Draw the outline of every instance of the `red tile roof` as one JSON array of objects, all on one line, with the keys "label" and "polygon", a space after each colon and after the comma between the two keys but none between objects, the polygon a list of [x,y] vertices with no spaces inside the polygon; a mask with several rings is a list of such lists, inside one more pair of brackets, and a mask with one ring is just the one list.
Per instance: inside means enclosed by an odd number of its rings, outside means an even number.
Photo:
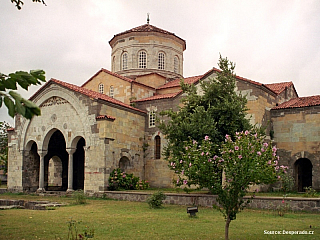
[{"label": "red tile roof", "polygon": [[160,94],[145,98],[137,100],[131,101],[134,102],[141,102],[155,100],[164,99],[173,98],[180,94],[181,92],[182,94],[182,90],[179,91],[174,93],[164,94]]},{"label": "red tile roof", "polygon": [[287,88],[293,86],[293,83],[291,82],[281,82],[281,83],[265,84],[263,85],[265,86],[269,89],[277,94],[279,94],[285,90]]},{"label": "red tile roof", "polygon": [[67,88],[71,90],[85,95],[89,97],[94,99],[101,100],[120,106],[137,111],[144,113],[146,112],[136,108],[135,108],[120,101],[110,97],[104,94],[97,92],[81,87],[68,83],[55,79],[52,78],[29,99],[33,99],[37,93],[47,86],[47,85],[52,83],[53,82],[59,85]]},{"label": "red tile roof", "polygon": [[[174,80],[169,82],[158,88],[156,89],[164,89],[174,87],[179,87],[180,85],[180,80],[182,79],[176,79]],[[199,75],[201,76],[196,76],[192,77],[184,78],[184,82],[190,84],[194,84],[199,81],[202,77],[204,75]]]},{"label": "red tile roof", "polygon": [[123,32],[119,33],[115,35],[114,36],[109,42],[110,46],[111,45],[113,40],[119,36],[129,33],[142,32],[156,32],[164,34],[175,37],[179,39],[183,42],[184,48],[185,51],[186,47],[186,41],[181,38],[175,35],[175,34],[165,30],[161,29],[150,24],[146,24],[139,26]]},{"label": "red tile roof", "polygon": [[317,106],[320,105],[320,95],[316,95],[318,96],[301,97],[292,99],[277,106],[271,109],[281,109],[296,108],[313,106]]},{"label": "red tile roof", "polygon": [[104,119],[113,121],[117,118],[107,115],[99,115],[101,116],[97,116],[96,119],[99,120],[103,120]]}]

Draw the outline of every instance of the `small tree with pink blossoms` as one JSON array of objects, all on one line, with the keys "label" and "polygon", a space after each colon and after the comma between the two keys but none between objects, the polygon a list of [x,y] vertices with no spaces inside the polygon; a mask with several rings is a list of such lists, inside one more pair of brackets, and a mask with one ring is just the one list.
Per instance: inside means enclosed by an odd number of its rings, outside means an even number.
[{"label": "small tree with pink blossoms", "polygon": [[265,142],[265,138],[258,133],[253,133],[247,131],[238,133],[232,138],[226,134],[225,141],[220,150],[220,156],[210,156],[210,150],[214,147],[208,137],[203,140],[200,145],[194,141],[186,142],[186,153],[179,163],[182,167],[181,172],[177,181],[177,185],[189,184],[188,179],[195,174],[199,174],[202,170],[201,165],[206,166],[210,166],[210,172],[207,172],[207,177],[211,184],[211,192],[218,195],[217,200],[219,206],[216,206],[224,216],[226,220],[225,229],[225,239],[229,238],[229,226],[231,221],[236,219],[237,213],[241,211],[249,202],[243,198],[248,192],[250,185],[270,184],[280,180],[282,175],[286,172],[287,167],[283,166],[279,166],[279,158],[276,153],[277,148],[269,143]]}]

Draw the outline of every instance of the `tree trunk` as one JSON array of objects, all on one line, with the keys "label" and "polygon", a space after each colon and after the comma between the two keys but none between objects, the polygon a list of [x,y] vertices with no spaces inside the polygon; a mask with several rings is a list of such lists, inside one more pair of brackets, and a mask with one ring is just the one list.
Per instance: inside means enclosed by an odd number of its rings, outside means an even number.
[{"label": "tree trunk", "polygon": [[225,229],[225,240],[228,240],[229,238],[229,226],[231,221],[229,215],[226,220]]}]

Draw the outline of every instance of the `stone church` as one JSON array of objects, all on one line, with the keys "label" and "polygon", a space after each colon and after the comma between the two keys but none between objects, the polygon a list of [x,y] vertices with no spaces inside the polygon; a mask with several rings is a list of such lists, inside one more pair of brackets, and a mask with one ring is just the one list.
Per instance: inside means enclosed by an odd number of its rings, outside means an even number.
[{"label": "stone church", "polygon": [[[170,187],[175,176],[169,169],[161,154],[166,142],[165,135],[156,127],[155,116],[163,110],[171,108],[177,110],[182,97],[182,93],[179,82],[182,77],[185,82],[198,86],[199,82],[215,77],[219,69],[213,68],[197,76],[183,78],[183,53],[186,48],[186,41],[174,34],[148,23],[115,35],[109,42],[112,49],[111,58],[111,71],[103,68],[80,86],[55,79],[51,79],[36,92],[30,99],[40,107],[42,114],[29,120],[16,116],[14,129],[9,130],[8,189],[14,191],[69,191],[82,189],[86,192],[91,193],[107,190],[109,174],[114,169],[119,167],[125,171],[148,181],[152,187]],[[292,82],[285,82],[270,84],[264,84],[236,76],[237,91],[247,96],[249,113],[252,123],[267,126],[270,137],[280,149],[281,164],[290,166],[290,173],[295,177],[297,190],[302,191],[304,187],[311,186],[316,189],[320,190],[320,96],[299,97]]]}]

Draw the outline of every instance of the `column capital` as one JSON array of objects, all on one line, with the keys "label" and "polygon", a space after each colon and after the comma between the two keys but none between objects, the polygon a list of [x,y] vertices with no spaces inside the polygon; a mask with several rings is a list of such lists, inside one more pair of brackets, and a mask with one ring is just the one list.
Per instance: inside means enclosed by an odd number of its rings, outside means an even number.
[{"label": "column capital", "polygon": [[44,157],[47,153],[49,151],[45,150],[38,150],[38,153],[40,157]]},{"label": "column capital", "polygon": [[66,150],[70,156],[72,154],[76,151],[76,148],[67,148]]}]

